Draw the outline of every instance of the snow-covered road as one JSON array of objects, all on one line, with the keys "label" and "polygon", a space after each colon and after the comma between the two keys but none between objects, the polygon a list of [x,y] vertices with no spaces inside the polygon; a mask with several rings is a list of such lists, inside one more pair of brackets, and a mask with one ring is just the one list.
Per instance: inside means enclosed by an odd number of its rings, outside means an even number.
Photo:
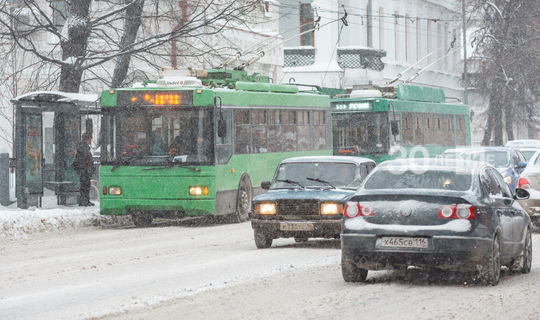
[{"label": "snow-covered road", "polygon": [[498,287],[464,284],[465,280],[452,278],[431,282],[416,270],[397,272],[373,272],[368,276],[369,284],[347,284],[342,279],[339,265],[340,253],[338,240],[323,240],[297,244],[288,239],[277,240],[271,249],[256,250],[249,222],[241,224],[193,226],[165,226],[140,229],[121,227],[90,227],[71,231],[33,234],[25,239],[11,239],[0,242],[0,319],[84,319],[93,318],[116,319],[379,319],[448,319],[452,318],[479,319],[540,319],[540,234],[534,234],[533,271],[527,275],[506,273]]}]

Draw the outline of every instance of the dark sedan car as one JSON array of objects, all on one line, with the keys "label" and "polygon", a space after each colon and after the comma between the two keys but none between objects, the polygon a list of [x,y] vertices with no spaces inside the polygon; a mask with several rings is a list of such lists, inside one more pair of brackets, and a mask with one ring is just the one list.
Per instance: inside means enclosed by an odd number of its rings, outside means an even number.
[{"label": "dark sedan car", "polygon": [[440,159],[409,159],[383,162],[366,179],[361,189],[346,202],[341,238],[342,246],[342,272],[344,280],[350,282],[364,281],[369,270],[415,267],[478,272],[486,282],[495,285],[499,282],[501,265],[518,268],[524,273],[530,272],[532,259],[531,224],[529,216],[514,200],[528,198],[528,191],[518,188],[513,196],[499,172],[488,164],[466,160]]},{"label": "dark sedan car", "polygon": [[310,237],[339,238],[343,211],[342,203],[358,189],[362,181],[375,166],[375,162],[371,159],[356,157],[330,156],[306,156],[286,159],[279,164],[272,182],[263,182],[262,187],[270,190],[253,198],[253,212],[251,222],[254,232],[255,243],[258,248],[267,248],[271,246],[273,239],[283,237],[294,237],[297,242],[305,241]]}]

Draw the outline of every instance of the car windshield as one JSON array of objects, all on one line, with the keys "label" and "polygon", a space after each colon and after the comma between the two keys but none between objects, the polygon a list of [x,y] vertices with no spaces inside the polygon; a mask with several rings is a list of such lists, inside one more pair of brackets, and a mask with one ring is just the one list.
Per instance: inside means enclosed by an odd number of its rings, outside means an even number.
[{"label": "car windshield", "polygon": [[[356,169],[356,165],[349,163],[321,162],[298,162],[296,163],[284,163],[279,166],[277,175],[271,187],[272,189],[287,188],[297,188],[298,186],[319,188],[324,187],[359,187],[361,180]],[[313,181],[315,179],[319,181]]]},{"label": "car windshield", "polygon": [[464,170],[438,170],[418,168],[411,170],[409,168],[391,167],[377,170],[365,181],[364,189],[436,189],[462,191],[469,190],[471,186],[472,176],[472,172]]},{"label": "car windshield", "polygon": [[490,151],[479,151],[465,152],[461,153],[459,157],[463,159],[478,161],[486,162],[494,167],[499,168],[504,168],[509,166],[509,161],[510,159],[508,151],[494,151],[488,150]]}]

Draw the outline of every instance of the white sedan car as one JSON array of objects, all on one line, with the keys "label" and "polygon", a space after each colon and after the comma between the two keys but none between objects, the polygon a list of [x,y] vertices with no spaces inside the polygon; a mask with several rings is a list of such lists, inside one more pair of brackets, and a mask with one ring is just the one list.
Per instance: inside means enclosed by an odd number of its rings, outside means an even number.
[{"label": "white sedan car", "polygon": [[520,176],[518,187],[523,188],[528,190],[530,194],[530,198],[526,200],[520,200],[519,202],[523,207],[530,215],[533,222],[538,226],[540,225],[540,151],[538,151],[529,159],[527,166]]}]

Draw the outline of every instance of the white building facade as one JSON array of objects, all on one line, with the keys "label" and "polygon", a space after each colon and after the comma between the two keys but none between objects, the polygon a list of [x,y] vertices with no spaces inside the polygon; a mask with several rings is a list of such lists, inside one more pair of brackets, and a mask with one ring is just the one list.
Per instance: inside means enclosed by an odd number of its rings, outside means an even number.
[{"label": "white building facade", "polygon": [[[284,53],[284,82],[294,79],[297,83],[307,83],[336,88],[351,88],[356,85],[385,83],[407,70],[400,79],[405,81],[417,72],[422,71],[411,83],[443,88],[447,96],[462,99],[463,91],[461,80],[462,74],[461,29],[460,2],[447,0],[430,1],[426,0],[411,0],[407,1],[389,0],[281,0],[281,16],[280,29],[285,40]],[[314,26],[314,32],[308,32],[300,36],[293,36]]]}]

